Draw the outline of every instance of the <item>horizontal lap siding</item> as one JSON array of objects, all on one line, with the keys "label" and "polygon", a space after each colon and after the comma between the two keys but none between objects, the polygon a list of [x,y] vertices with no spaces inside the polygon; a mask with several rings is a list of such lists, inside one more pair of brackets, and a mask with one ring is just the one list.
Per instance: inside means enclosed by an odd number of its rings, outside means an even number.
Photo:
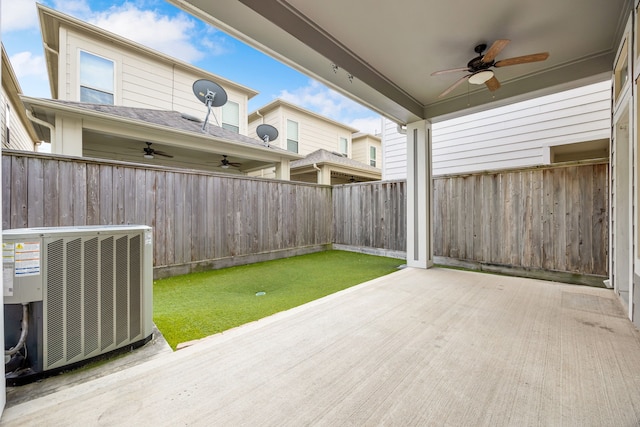
[{"label": "horizontal lap siding", "polygon": [[84,225],[141,224],[152,226],[154,235],[154,266],[182,265],[202,261],[328,244],[332,243],[332,217],[331,188],[279,181],[271,181],[157,169],[147,169],[105,162],[98,163],[46,156],[27,156],[5,152],[2,157],[3,201],[3,229],[47,226]]}]

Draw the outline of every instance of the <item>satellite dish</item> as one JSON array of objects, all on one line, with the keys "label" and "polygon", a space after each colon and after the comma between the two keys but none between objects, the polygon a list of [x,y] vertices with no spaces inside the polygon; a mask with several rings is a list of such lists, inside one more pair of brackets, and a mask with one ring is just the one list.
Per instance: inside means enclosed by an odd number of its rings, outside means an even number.
[{"label": "satellite dish", "polygon": [[274,140],[278,138],[278,133],[277,129],[273,126],[266,124],[262,124],[257,126],[256,131],[257,135],[264,141],[266,146],[269,146],[269,142]]},{"label": "satellite dish", "polygon": [[214,82],[205,79],[201,79],[194,82],[193,87],[193,92],[199,100],[207,106],[208,110],[202,129],[203,131],[205,130],[212,107],[219,107],[223,105],[227,102],[228,98],[227,94],[221,86]]}]

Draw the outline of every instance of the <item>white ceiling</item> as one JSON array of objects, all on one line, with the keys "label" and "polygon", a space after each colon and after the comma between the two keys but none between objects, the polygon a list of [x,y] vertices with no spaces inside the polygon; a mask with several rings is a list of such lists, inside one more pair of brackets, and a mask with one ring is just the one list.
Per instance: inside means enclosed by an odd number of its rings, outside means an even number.
[{"label": "white ceiling", "polygon": [[[366,0],[168,0],[173,3],[251,45],[338,90],[394,120],[404,123],[423,118],[438,119],[512,102],[600,80],[611,72],[618,43],[625,27],[632,0],[487,0],[471,2],[467,0],[401,0],[373,2]],[[444,69],[463,67],[475,56],[474,47],[481,43],[490,44],[497,39],[512,40],[498,56],[497,60],[541,52],[549,52],[550,56],[546,61],[496,69],[496,76],[503,86],[491,93],[486,87],[463,83],[442,100],[437,96],[465,73],[430,76],[432,72]],[[340,67],[335,71],[331,64]]]}]

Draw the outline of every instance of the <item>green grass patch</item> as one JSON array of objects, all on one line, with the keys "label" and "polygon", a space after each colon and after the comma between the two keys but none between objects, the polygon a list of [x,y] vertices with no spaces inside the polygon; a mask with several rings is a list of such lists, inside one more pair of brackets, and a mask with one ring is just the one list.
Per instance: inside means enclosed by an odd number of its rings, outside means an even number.
[{"label": "green grass patch", "polygon": [[[179,276],[154,281],[154,322],[174,350],[179,343],[201,338],[289,309],[394,271],[404,261],[397,259],[340,251],[325,251],[307,255]],[[255,296],[260,292],[265,292],[263,296]]]}]

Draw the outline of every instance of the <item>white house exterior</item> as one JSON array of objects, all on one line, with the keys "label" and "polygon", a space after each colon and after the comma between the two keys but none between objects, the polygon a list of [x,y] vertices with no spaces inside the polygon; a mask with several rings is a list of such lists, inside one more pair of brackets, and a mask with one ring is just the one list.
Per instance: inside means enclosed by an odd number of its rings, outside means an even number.
[{"label": "white house exterior", "polygon": [[[222,87],[228,95],[228,102],[222,107],[213,108],[213,113],[223,127],[247,136],[247,100],[256,95],[256,91],[134,42],[42,5],[37,4],[49,76],[52,98],[66,101],[102,103],[130,107],[177,111],[202,119],[206,116],[206,107],[195,95],[192,88],[195,81],[201,79],[213,81]],[[215,119],[211,116],[211,121],[215,124]],[[57,147],[52,147],[54,153]]]},{"label": "white house exterior", "polygon": [[[565,161],[608,157],[611,123],[610,115],[611,95],[611,82],[607,80],[601,82],[453,119],[434,122],[432,126],[433,138],[433,175],[454,174],[542,165]],[[406,137],[393,122],[385,119],[383,129],[383,147],[384,153],[383,180],[406,179]]]},{"label": "white house exterior", "polygon": [[[298,161],[291,165],[291,180],[331,185],[357,181],[379,180],[381,176],[380,160],[382,156],[380,138],[372,135],[361,133],[356,129],[280,99],[277,99],[249,114],[249,135],[254,136],[258,125],[265,124],[273,126],[279,131],[278,139],[269,143],[275,146],[305,156],[312,155],[317,161]],[[256,176],[272,177],[274,172],[270,169],[255,172]],[[346,158],[350,161],[345,162],[340,158]],[[372,152],[375,158],[371,158]],[[372,165],[372,159],[376,164]]]},{"label": "white house exterior", "polygon": [[36,147],[39,142],[31,121],[28,118],[19,96],[22,92],[16,76],[12,68],[3,45],[2,47],[2,87],[0,99],[0,107],[2,110],[0,127],[2,131],[0,139],[2,142],[2,149],[9,149],[29,151],[35,151]]}]

